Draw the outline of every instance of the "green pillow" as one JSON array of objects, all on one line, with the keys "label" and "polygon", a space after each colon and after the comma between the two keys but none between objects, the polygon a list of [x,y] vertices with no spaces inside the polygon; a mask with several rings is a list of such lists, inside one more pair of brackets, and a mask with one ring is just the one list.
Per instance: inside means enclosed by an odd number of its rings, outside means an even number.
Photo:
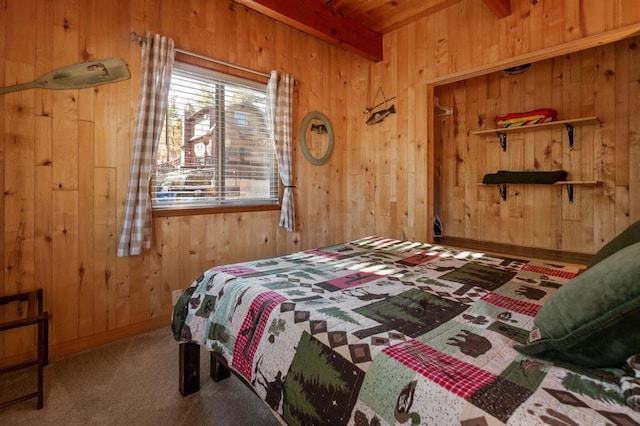
[{"label": "green pillow", "polygon": [[596,264],[621,249],[633,244],[640,242],[640,221],[637,221],[600,249],[590,260],[587,265],[587,268],[591,268]]},{"label": "green pillow", "polygon": [[541,339],[529,342],[528,344],[515,346],[517,350],[525,354],[551,360],[566,362],[588,367],[621,367],[628,357],[640,352],[640,243],[636,243],[620,250],[604,259],[578,276],[566,283],[553,294],[542,307],[536,316],[534,322],[541,335]]}]

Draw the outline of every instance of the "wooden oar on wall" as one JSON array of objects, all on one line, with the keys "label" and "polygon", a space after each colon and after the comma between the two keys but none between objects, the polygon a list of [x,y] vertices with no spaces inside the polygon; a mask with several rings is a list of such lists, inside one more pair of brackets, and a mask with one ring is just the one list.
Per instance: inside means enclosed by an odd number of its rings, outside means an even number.
[{"label": "wooden oar on wall", "polygon": [[32,82],[14,85],[0,88],[0,94],[8,93],[32,88],[55,89],[73,89],[91,87],[123,80],[130,79],[130,74],[128,69],[122,58],[114,57],[107,59],[80,63],[67,66],[60,68],[43,75]]}]

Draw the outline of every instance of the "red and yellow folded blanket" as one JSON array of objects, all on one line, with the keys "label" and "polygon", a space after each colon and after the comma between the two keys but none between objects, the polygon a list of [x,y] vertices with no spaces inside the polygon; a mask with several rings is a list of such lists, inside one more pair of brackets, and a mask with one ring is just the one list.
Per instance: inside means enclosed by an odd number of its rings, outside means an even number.
[{"label": "red and yellow folded blanket", "polygon": [[553,121],[557,119],[557,111],[550,108],[544,108],[526,112],[514,113],[508,113],[498,114],[496,117],[497,126],[503,128],[514,127],[526,125],[537,124]]}]

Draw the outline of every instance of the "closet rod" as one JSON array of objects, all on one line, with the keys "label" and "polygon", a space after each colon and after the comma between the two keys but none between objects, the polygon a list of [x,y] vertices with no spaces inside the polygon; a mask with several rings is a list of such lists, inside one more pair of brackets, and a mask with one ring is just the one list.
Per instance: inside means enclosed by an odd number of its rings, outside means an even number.
[{"label": "closet rod", "polygon": [[[183,49],[175,48],[176,52],[180,53],[201,59],[246,72],[261,76],[266,78],[270,78],[270,74],[264,73],[247,68],[237,65],[213,58],[202,55],[184,50]],[[144,37],[141,36],[134,32],[130,32],[130,38],[132,41],[136,41],[140,43],[144,42]]]}]

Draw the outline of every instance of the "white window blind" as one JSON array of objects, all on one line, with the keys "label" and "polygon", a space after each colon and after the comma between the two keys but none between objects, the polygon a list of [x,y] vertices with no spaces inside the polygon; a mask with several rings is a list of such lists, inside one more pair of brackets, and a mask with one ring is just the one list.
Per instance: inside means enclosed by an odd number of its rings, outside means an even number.
[{"label": "white window blind", "polygon": [[265,109],[266,85],[242,79],[183,63],[175,63],[169,94],[166,121],[158,150],[156,166],[152,184],[153,209],[210,207],[230,205],[278,204],[277,164],[274,150],[266,125]]}]

